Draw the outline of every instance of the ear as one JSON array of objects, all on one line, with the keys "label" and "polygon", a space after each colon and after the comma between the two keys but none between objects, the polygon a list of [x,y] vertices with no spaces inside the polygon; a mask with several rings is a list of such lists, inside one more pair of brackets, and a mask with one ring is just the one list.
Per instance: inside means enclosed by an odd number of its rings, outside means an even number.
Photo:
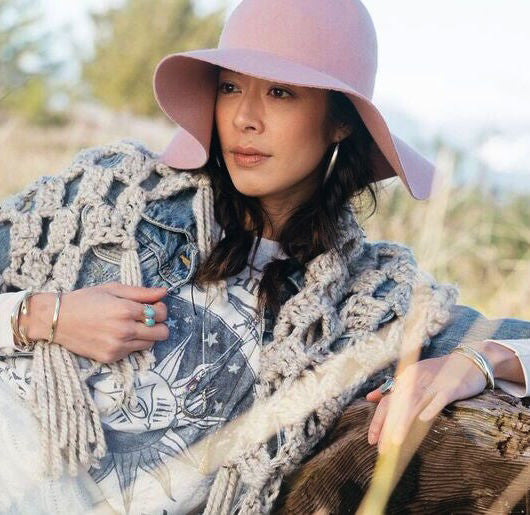
[{"label": "ear", "polygon": [[336,143],[341,141],[349,136],[352,132],[353,128],[349,125],[347,123],[343,122],[333,131],[332,139],[333,143]]}]

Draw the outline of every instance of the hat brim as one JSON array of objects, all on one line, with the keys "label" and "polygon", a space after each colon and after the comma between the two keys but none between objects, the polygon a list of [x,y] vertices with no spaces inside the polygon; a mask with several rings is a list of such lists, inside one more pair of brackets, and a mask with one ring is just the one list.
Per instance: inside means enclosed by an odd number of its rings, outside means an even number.
[{"label": "hat brim", "polygon": [[341,80],[312,68],[263,51],[234,48],[211,48],[171,54],[163,58],[156,67],[153,78],[153,86],[155,98],[163,112],[180,127],[159,158],[161,162],[179,169],[198,169],[207,162],[213,124],[217,84],[217,66],[271,81],[277,80],[287,84],[340,91],[351,100],[376,144],[370,149],[375,181],[398,175],[414,199],[423,200],[430,197],[436,166],[390,131],[381,113],[370,100]]}]

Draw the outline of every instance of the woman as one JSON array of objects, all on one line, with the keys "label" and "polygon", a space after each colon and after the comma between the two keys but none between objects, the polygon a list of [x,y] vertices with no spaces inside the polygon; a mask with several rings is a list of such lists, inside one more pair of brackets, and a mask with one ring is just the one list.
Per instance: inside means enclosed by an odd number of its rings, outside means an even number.
[{"label": "woman", "polygon": [[[83,151],[60,177],[43,177],[20,194],[4,202],[0,220],[3,313],[19,313],[27,291],[34,293],[12,326],[4,319],[6,353],[0,377],[31,403],[40,425],[29,431],[29,416],[19,432],[4,428],[12,439],[24,431],[22,445],[42,431],[42,462],[58,477],[66,460],[72,473],[89,471],[77,481],[63,474],[49,484],[69,485],[54,502],[79,510],[104,499],[115,511],[126,513],[251,512],[270,512],[283,475],[305,458],[350,400],[378,378],[374,374],[397,360],[407,318],[419,297],[417,342],[424,346],[423,359],[402,371],[390,396],[374,390],[368,396],[379,403],[368,440],[373,444],[388,424],[404,434],[420,408],[431,418],[451,401],[482,393],[493,371],[498,386],[527,394],[522,363],[513,350],[529,348],[529,323],[507,319],[495,332],[467,341],[465,328],[484,318],[471,308],[455,304],[457,289],[436,282],[418,269],[409,248],[387,242],[368,243],[355,218],[352,200],[367,190],[376,201],[376,181],[397,174],[414,198],[428,198],[432,187],[433,166],[392,134],[371,100],[376,72],[376,38],[370,16],[359,0],[341,0],[324,10],[322,0],[243,0],[227,22],[217,48],[165,56],[154,73],[155,95],[163,111],[181,127],[160,157],[133,141]],[[271,438],[227,459],[226,467],[213,467],[191,446],[248,411],[254,403],[288,390],[301,376],[308,377],[334,353],[355,357],[358,363],[347,392],[315,405],[305,423],[284,424]],[[388,398],[413,393],[417,400],[408,412],[404,409],[398,426],[385,423]],[[448,353],[462,341],[480,354]],[[4,410],[22,415],[10,396]]]}]

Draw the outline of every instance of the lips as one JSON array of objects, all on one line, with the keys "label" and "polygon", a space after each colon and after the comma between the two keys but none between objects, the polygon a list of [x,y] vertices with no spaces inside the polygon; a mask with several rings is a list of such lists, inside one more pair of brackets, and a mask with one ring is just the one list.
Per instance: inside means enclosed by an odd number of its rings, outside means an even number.
[{"label": "lips", "polygon": [[245,155],[259,155],[267,157],[271,156],[267,154],[254,147],[246,147],[238,146],[233,148],[230,150],[234,153]]},{"label": "lips", "polygon": [[262,163],[267,160],[271,156],[267,156],[259,154],[250,155],[246,154],[237,153],[233,153],[234,159],[237,165],[245,167],[249,167],[256,166]]}]

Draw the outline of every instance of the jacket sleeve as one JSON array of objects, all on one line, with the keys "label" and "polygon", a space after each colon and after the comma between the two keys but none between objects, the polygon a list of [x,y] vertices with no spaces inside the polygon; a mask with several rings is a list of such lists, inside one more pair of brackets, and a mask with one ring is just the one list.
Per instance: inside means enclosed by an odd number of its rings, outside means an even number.
[{"label": "jacket sleeve", "polygon": [[450,323],[439,333],[432,338],[429,346],[422,350],[422,358],[437,357],[449,353],[457,344],[473,341],[493,341],[510,348],[514,350],[522,366],[526,384],[519,384],[499,379],[495,379],[496,386],[509,394],[520,398],[530,396],[530,321],[516,318],[488,318],[477,310],[467,305],[455,304],[451,309],[451,316]]},{"label": "jacket sleeve", "polygon": [[[7,284],[4,278],[4,273],[10,264],[11,237],[12,223],[6,216],[2,216],[0,223],[0,356],[14,355],[19,351],[15,349],[14,338],[11,327],[11,314],[15,306],[25,292]],[[33,193],[38,189],[40,185],[48,181],[51,176],[44,175],[37,178],[32,182],[19,192],[0,200],[0,215],[12,209],[19,211],[31,211],[33,208]]]},{"label": "jacket sleeve", "polygon": [[520,384],[502,379],[495,379],[495,384],[504,391],[516,397],[522,398],[525,397],[530,397],[530,338],[523,338],[521,339],[491,339],[485,340],[497,343],[514,351],[520,362],[523,371],[525,382],[524,384]]},{"label": "jacket sleeve", "polygon": [[17,352],[14,342],[14,337],[11,326],[11,314],[16,305],[23,295],[26,290],[20,290],[22,291],[4,293],[0,294],[0,356],[11,355]]},{"label": "jacket sleeve", "polygon": [[6,292],[6,287],[4,283],[3,274],[4,270],[8,267],[10,260],[9,256],[10,248],[10,231],[11,225],[9,221],[5,220],[5,221],[0,222],[0,292]]},{"label": "jacket sleeve", "polygon": [[[35,201],[35,195],[42,185],[54,180],[55,176],[41,175],[28,184],[21,190],[0,200],[0,355],[11,354],[15,351],[10,319],[11,313],[16,304],[25,291],[14,286],[4,278],[6,270],[10,265],[11,256],[12,226],[12,211],[27,213],[34,211]],[[62,201],[62,206],[69,206],[76,196],[83,177],[83,168],[77,167],[75,176],[65,182],[65,189]],[[98,164],[105,168],[110,168],[119,163],[124,154],[117,150],[103,156],[98,160]],[[90,152],[94,149],[87,148],[81,150],[76,154],[63,174],[67,172],[86,152]],[[114,181],[111,190],[107,195],[119,193],[120,181]],[[41,245],[45,231],[43,227],[40,240],[38,245]],[[141,152],[148,152],[141,146],[137,147]]]},{"label": "jacket sleeve", "polygon": [[17,352],[14,345],[14,338],[11,327],[11,314],[15,306],[24,293],[24,290],[13,292],[9,292],[5,286],[2,276],[3,271],[9,266],[9,252],[10,246],[9,242],[10,234],[10,223],[6,221],[0,223],[0,291],[3,293],[0,293],[0,356],[11,355]]}]

